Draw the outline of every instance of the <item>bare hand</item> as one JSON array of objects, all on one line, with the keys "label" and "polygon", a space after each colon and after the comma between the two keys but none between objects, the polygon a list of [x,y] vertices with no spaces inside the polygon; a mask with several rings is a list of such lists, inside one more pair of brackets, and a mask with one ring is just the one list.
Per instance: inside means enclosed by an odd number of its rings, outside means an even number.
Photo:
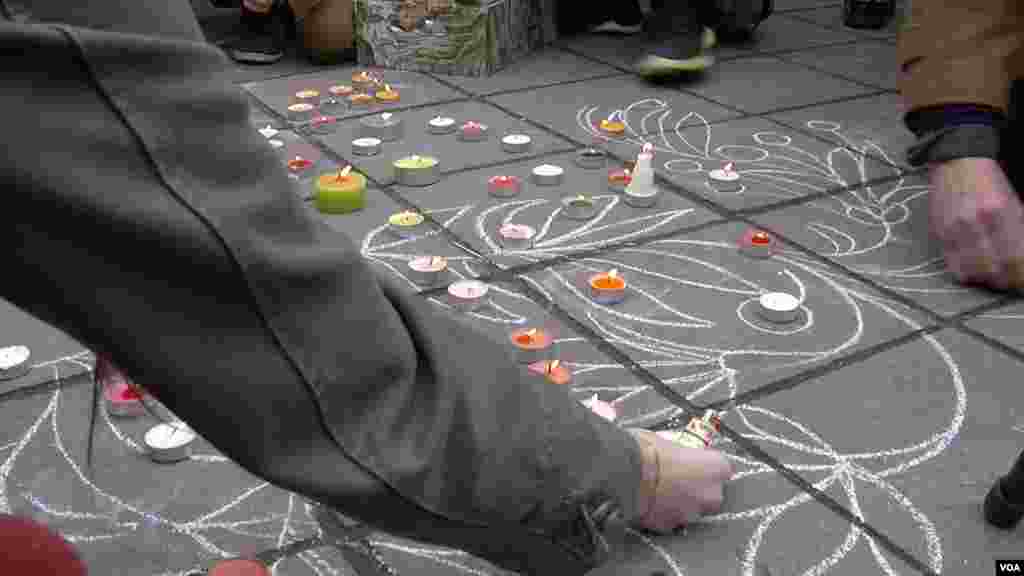
[{"label": "bare hand", "polygon": [[986,158],[962,158],[931,166],[929,173],[931,187],[930,208],[932,233],[942,243],[947,267],[961,282],[978,284],[999,290],[1024,289],[1024,208],[998,161]]},{"label": "bare hand", "polygon": [[273,0],[243,0],[243,4],[247,10],[257,13],[267,13],[271,12]]},{"label": "bare hand", "polygon": [[645,472],[641,488],[640,515],[636,522],[641,528],[660,533],[668,533],[704,515],[719,512],[724,500],[724,484],[733,474],[732,465],[720,451],[681,446],[646,430],[630,429],[641,445]]}]

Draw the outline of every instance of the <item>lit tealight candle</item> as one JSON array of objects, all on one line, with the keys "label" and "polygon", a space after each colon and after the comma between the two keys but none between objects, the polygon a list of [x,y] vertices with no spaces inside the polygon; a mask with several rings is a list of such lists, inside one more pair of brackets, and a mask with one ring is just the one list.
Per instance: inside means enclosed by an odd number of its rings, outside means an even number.
[{"label": "lit tealight candle", "polygon": [[610,189],[618,193],[623,193],[632,181],[632,174],[630,169],[626,168],[614,169],[609,172],[607,180]]},{"label": "lit tealight candle", "polygon": [[609,117],[600,121],[599,126],[600,131],[606,135],[616,137],[622,136],[624,133],[626,128],[625,124],[621,119],[621,114],[617,111],[612,113]]},{"label": "lit tealight candle", "polygon": [[515,330],[510,335],[510,340],[515,351],[515,359],[522,364],[530,364],[549,359],[555,356],[555,343],[551,336],[541,329],[535,328]]},{"label": "lit tealight candle", "polygon": [[329,214],[346,214],[363,208],[365,204],[366,178],[361,174],[352,172],[351,166],[347,166],[336,173],[326,173],[317,178],[314,191],[316,208],[322,213]]},{"label": "lit tealight candle", "polygon": [[103,393],[108,414],[118,417],[132,417],[142,415],[145,411],[144,401],[145,395],[142,390],[123,379],[118,378],[104,388]]},{"label": "lit tealight candle", "polygon": [[382,140],[378,138],[359,138],[352,141],[352,152],[357,155],[364,156],[372,156],[380,153],[382,144]]},{"label": "lit tealight candle", "polygon": [[367,71],[354,72],[351,78],[352,84],[359,86],[365,86],[377,84],[376,78]]},{"label": "lit tealight candle", "polygon": [[363,93],[354,93],[348,97],[349,104],[355,107],[367,107],[375,102],[374,96]]},{"label": "lit tealight candle", "polygon": [[348,85],[334,85],[329,88],[329,92],[333,95],[339,97],[346,97],[351,95],[354,91],[353,87]]},{"label": "lit tealight candle", "polygon": [[173,463],[188,459],[191,455],[191,446],[197,435],[183,424],[184,423],[161,423],[149,429],[143,437],[151,458],[158,463]]},{"label": "lit tealight candle", "polygon": [[389,85],[385,84],[384,89],[376,92],[375,96],[377,100],[388,103],[395,102],[400,99],[400,95],[398,91],[392,89]]},{"label": "lit tealight candle", "polygon": [[564,169],[558,166],[550,165],[545,164],[535,167],[532,172],[534,182],[538,185],[545,186],[555,186],[560,185],[564,177]]},{"label": "lit tealight candle", "polygon": [[521,193],[522,180],[515,176],[499,175],[491,177],[488,181],[488,191],[491,196],[502,198],[516,197]]},{"label": "lit tealight candle", "polygon": [[717,192],[738,192],[742,189],[742,185],[739,174],[733,170],[733,163],[728,163],[721,169],[712,170],[709,174],[709,183]]},{"label": "lit tealight candle", "polygon": [[523,153],[529,151],[531,147],[532,141],[531,137],[525,134],[508,134],[502,138],[502,146],[505,151],[509,153]]},{"label": "lit tealight candle", "polygon": [[536,230],[530,226],[518,224],[505,224],[499,228],[498,233],[501,239],[501,243],[506,249],[513,250],[527,250],[532,246],[534,238],[536,234]]},{"label": "lit tealight candle", "polygon": [[29,347],[20,345],[0,348],[0,380],[8,380],[21,377],[30,371],[31,367],[28,361],[31,355]]},{"label": "lit tealight candle", "polygon": [[400,237],[405,238],[411,237],[420,233],[424,230],[426,221],[424,216],[418,212],[410,211],[403,211],[390,216],[388,220],[389,230],[394,234]]},{"label": "lit tealight candle", "polygon": [[745,255],[756,258],[768,258],[773,256],[775,249],[775,243],[773,239],[767,232],[760,230],[753,229],[746,232],[740,242],[740,251]]},{"label": "lit tealight candle", "polygon": [[400,139],[403,134],[403,124],[400,117],[388,112],[366,117],[360,120],[361,131],[361,137],[366,137],[377,138],[386,142],[394,141]]},{"label": "lit tealight candle", "polygon": [[568,218],[576,220],[586,220],[594,217],[596,210],[596,203],[590,198],[583,195],[576,195],[578,196],[563,199],[562,204],[562,212]]},{"label": "lit tealight candle", "polygon": [[449,302],[455,309],[467,312],[474,311],[482,305],[486,300],[489,290],[489,286],[482,282],[474,280],[461,280],[451,284],[448,288]]},{"label": "lit tealight candle", "polygon": [[304,102],[315,103],[320,96],[320,92],[316,90],[303,90],[295,93],[295,99],[299,101]]},{"label": "lit tealight candle", "polygon": [[774,323],[785,324],[793,322],[798,318],[801,305],[801,301],[796,297],[791,294],[780,292],[770,292],[760,296],[758,300],[758,313],[764,319]]},{"label": "lit tealight candle", "polygon": [[314,164],[312,161],[301,156],[296,156],[287,162],[287,167],[291,172],[296,174],[304,172],[310,169]]},{"label": "lit tealight candle", "polygon": [[467,121],[460,127],[459,136],[461,140],[473,142],[485,140],[487,138],[488,130],[488,126],[474,121]]},{"label": "lit tealight candle", "polygon": [[456,121],[454,118],[438,116],[428,121],[428,132],[435,134],[447,134],[455,131]]},{"label": "lit tealight candle", "polygon": [[605,305],[619,303],[625,298],[626,290],[626,281],[613,269],[607,273],[594,275],[589,280],[590,290],[592,299],[597,303]]},{"label": "lit tealight candle", "polygon": [[582,404],[596,414],[613,423],[618,417],[616,408],[610,403],[600,400],[596,394],[589,399],[582,401]]},{"label": "lit tealight candle", "polygon": [[287,115],[292,122],[302,122],[311,118],[314,114],[316,108],[314,105],[304,102],[300,102],[288,106],[287,111]]},{"label": "lit tealight candle", "polygon": [[446,258],[435,256],[421,256],[410,260],[408,264],[409,270],[409,274],[412,280],[423,285],[432,285],[437,284],[448,267],[448,263]]},{"label": "lit tealight candle", "polygon": [[393,164],[397,183],[408,186],[426,186],[431,185],[439,181],[441,177],[440,163],[435,157],[414,155],[396,160]]},{"label": "lit tealight candle", "polygon": [[529,370],[535,373],[542,374],[547,378],[549,382],[560,385],[568,385],[571,381],[571,373],[568,368],[561,364],[561,360],[554,360],[537,362],[529,365]]},{"label": "lit tealight candle", "polygon": [[604,167],[606,162],[606,155],[604,151],[600,149],[592,147],[588,147],[579,151],[576,156],[576,164],[585,169],[598,169]]},{"label": "lit tealight candle", "polygon": [[318,115],[313,118],[310,123],[310,128],[313,133],[324,135],[333,133],[337,127],[337,118],[333,116],[323,115]]}]

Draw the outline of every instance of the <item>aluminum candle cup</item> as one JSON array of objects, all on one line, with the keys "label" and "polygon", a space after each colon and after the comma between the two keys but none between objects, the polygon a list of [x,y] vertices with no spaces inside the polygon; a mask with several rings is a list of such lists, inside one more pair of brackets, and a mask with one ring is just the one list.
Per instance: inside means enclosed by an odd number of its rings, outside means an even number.
[{"label": "aluminum candle cup", "polygon": [[30,349],[24,346],[19,345],[0,348],[0,380],[9,380],[20,377],[28,373],[31,369],[29,361],[31,355]]},{"label": "aluminum candle cup", "polygon": [[794,296],[788,293],[776,292],[762,294],[758,300],[758,313],[764,319],[774,323],[785,324],[793,322],[799,317],[801,302]]},{"label": "aluminum candle cup", "polygon": [[738,173],[732,170],[732,164],[728,164],[723,169],[713,170],[709,173],[709,183],[713,189],[719,192],[728,193],[733,193],[741,191],[743,187]]},{"label": "aluminum candle cup", "polygon": [[560,167],[546,164],[535,167],[532,172],[533,180],[535,184],[542,186],[556,186],[562,183],[564,176],[564,170]]},{"label": "aluminum candle cup", "polygon": [[451,284],[448,288],[448,302],[457,310],[464,312],[471,312],[476,310],[482,306],[487,300],[487,296],[489,291],[489,286],[482,282],[474,280],[461,280]]},{"label": "aluminum candle cup", "polygon": [[524,153],[530,150],[532,143],[530,136],[523,134],[510,134],[502,137],[502,146],[505,151],[509,153]]},{"label": "aluminum candle cup", "polygon": [[423,215],[412,211],[407,211],[390,215],[388,222],[389,231],[397,236],[404,238],[414,237],[425,232],[427,228],[426,220]]},{"label": "aluminum candle cup", "polygon": [[499,228],[498,233],[503,247],[509,250],[527,250],[532,246],[534,237],[536,236],[536,230],[530,226],[518,224],[505,224]]},{"label": "aluminum candle cup", "polygon": [[427,122],[427,131],[432,134],[448,134],[454,132],[456,129],[456,122],[454,118],[438,116]]},{"label": "aluminum candle cup", "polygon": [[144,437],[144,441],[149,451],[150,457],[155,461],[161,463],[173,463],[188,459],[191,455],[191,445],[196,438],[195,434],[182,423],[163,423],[155,426],[147,431]]},{"label": "aluminum candle cup", "polygon": [[434,157],[414,155],[396,160],[393,164],[395,171],[395,179],[401,185],[418,187],[431,185],[437,183],[441,178],[440,162]]},{"label": "aluminum candle cup", "polygon": [[287,109],[287,116],[291,122],[304,122],[310,120],[315,115],[316,107],[311,104],[302,102],[290,105]]},{"label": "aluminum candle cup", "polygon": [[596,148],[586,148],[579,151],[576,156],[576,164],[582,168],[587,169],[596,169],[603,168],[606,163],[606,155],[604,151]]},{"label": "aluminum candle cup", "polygon": [[626,204],[633,207],[646,208],[654,206],[657,202],[660,195],[659,189],[655,187],[633,191],[626,187],[623,193],[623,199]]},{"label": "aluminum candle cup", "polygon": [[361,156],[372,156],[380,153],[381,151],[382,141],[377,138],[359,138],[352,141],[352,150],[353,154]]},{"label": "aluminum candle cup", "polygon": [[401,118],[394,114],[385,112],[364,118],[360,120],[360,136],[368,138],[377,138],[383,141],[388,142],[397,140],[401,138],[403,134],[403,124]]},{"label": "aluminum candle cup", "polygon": [[422,285],[433,285],[439,282],[447,270],[448,266],[447,259],[441,257],[425,256],[420,256],[408,262],[408,272],[411,279],[415,282]]},{"label": "aluminum candle cup", "polygon": [[570,219],[577,220],[587,220],[593,218],[597,211],[596,205],[592,198],[581,195],[580,196],[565,198],[562,201],[562,211],[563,215]]}]

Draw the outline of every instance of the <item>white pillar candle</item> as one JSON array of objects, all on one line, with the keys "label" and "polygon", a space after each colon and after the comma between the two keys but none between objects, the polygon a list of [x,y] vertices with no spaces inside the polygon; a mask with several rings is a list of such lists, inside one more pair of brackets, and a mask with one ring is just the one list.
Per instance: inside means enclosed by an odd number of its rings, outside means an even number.
[{"label": "white pillar candle", "polygon": [[153,460],[162,463],[172,463],[190,458],[191,453],[191,445],[196,438],[195,434],[182,423],[161,423],[148,430],[143,438]]},{"label": "white pillar candle", "polygon": [[456,122],[454,118],[448,117],[438,116],[428,121],[428,132],[435,134],[445,134],[453,132],[455,129]]},{"label": "white pillar candle", "polygon": [[0,379],[12,379],[26,374],[31,368],[28,362],[31,354],[29,348],[21,345],[0,348]]},{"label": "white pillar candle", "polygon": [[380,153],[382,144],[382,140],[378,138],[368,137],[359,138],[352,141],[352,150],[353,154],[363,156],[372,156]]},{"label": "white pillar candle", "polygon": [[502,146],[505,151],[511,153],[523,153],[529,151],[532,141],[530,136],[523,134],[510,134],[502,137]]},{"label": "white pillar candle", "polygon": [[798,317],[801,304],[800,300],[791,294],[780,292],[771,292],[761,295],[758,301],[758,311],[762,318],[771,322],[778,323],[789,323],[794,321]]}]

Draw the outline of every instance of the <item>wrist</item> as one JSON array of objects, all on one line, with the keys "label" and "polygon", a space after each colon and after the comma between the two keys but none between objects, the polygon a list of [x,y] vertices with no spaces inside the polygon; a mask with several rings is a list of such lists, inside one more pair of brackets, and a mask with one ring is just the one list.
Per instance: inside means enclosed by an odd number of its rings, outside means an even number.
[{"label": "wrist", "polygon": [[641,480],[638,489],[638,498],[637,519],[643,519],[649,515],[654,504],[655,497],[660,479],[660,457],[652,439],[646,436],[651,433],[644,430],[630,429],[629,431],[640,447],[641,461]]}]

